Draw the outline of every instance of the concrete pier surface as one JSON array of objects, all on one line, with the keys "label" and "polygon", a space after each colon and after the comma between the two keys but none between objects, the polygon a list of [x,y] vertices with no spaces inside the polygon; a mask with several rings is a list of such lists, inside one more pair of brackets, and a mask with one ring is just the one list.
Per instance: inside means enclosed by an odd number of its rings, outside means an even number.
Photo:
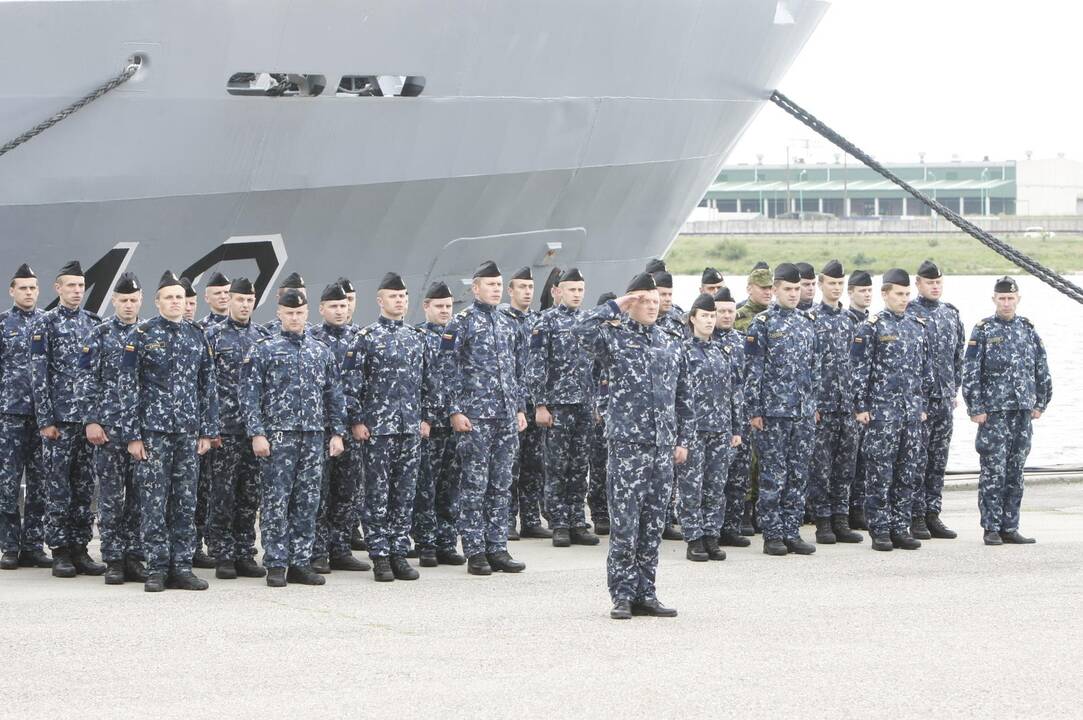
[{"label": "concrete pier surface", "polygon": [[375,584],[370,573],[334,573],[324,587],[267,588],[261,580],[215,581],[212,571],[197,571],[212,582],[209,591],[145,594],[139,584],[107,588],[100,578],[55,579],[37,568],[0,572],[0,665],[6,685],[3,717],[427,717],[460,718],[761,717],[786,713],[794,717],[1078,717],[1083,704],[1083,484],[1048,484],[1027,489],[1021,530],[1039,540],[1032,546],[983,547],[973,491],[947,492],[944,520],[961,534],[957,541],[926,541],[922,550],[874,553],[868,544],[821,546],[813,557],[763,556],[758,536],[748,549],[731,549],[725,563],[690,563],[684,559],[684,543],[663,543],[658,596],[681,611],[678,619],[609,620],[604,568],[606,547],[557,549],[539,540],[511,542],[511,551],[529,566],[520,576],[469,577],[463,568],[422,569],[421,581]]}]

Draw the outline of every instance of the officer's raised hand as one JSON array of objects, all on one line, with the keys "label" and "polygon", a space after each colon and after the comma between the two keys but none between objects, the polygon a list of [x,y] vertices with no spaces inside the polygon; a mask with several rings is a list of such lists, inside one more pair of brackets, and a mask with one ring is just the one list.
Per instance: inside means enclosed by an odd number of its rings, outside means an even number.
[{"label": "officer's raised hand", "polygon": [[344,452],[344,445],[342,436],[338,435],[333,435],[330,439],[328,446],[328,452],[331,457],[337,457]]},{"label": "officer's raised hand", "polygon": [[95,446],[100,446],[109,442],[109,438],[101,425],[97,423],[90,423],[85,427],[85,432],[88,442]]},{"label": "officer's raised hand", "polygon": [[257,435],[252,438],[252,447],[254,455],[258,457],[269,457],[270,453],[270,445],[265,435]]},{"label": "officer's raised hand", "polygon": [[463,413],[458,413],[451,415],[450,420],[452,428],[455,432],[463,433],[472,431],[472,424],[469,419]]}]

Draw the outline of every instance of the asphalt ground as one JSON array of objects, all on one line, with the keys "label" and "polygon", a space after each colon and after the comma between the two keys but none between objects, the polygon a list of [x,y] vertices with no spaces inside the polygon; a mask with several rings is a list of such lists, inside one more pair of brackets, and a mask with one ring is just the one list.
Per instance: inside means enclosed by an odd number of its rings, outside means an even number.
[{"label": "asphalt ground", "polygon": [[334,573],[323,587],[266,588],[262,580],[215,581],[212,571],[197,571],[212,582],[209,591],[145,594],[139,584],[107,588],[101,578],[53,579],[47,570],[0,571],[0,667],[6,690],[0,718],[119,717],[416,717],[481,718],[777,717],[1066,718],[1083,714],[1083,484],[1049,484],[1027,489],[1021,530],[1038,538],[1033,546],[982,546],[974,491],[947,492],[944,520],[961,533],[957,541],[928,541],[916,552],[873,553],[868,544],[821,546],[814,556],[774,558],[762,555],[759,538],[721,563],[686,562],[683,543],[663,542],[658,596],[681,612],[677,619],[608,620],[604,547],[557,549],[540,540],[511,542],[511,551],[529,567],[519,576],[470,577],[463,568],[423,569],[421,581],[375,584],[370,573]]}]

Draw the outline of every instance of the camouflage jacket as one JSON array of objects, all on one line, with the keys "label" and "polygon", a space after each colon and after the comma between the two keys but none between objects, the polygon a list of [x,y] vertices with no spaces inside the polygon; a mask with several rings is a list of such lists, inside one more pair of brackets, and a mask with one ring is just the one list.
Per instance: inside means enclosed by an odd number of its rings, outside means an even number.
[{"label": "camouflage jacket", "polygon": [[423,335],[429,351],[429,356],[433,363],[431,392],[423,397],[424,406],[422,410],[422,415],[427,418],[433,428],[450,428],[447,400],[446,382],[447,374],[446,365],[451,358],[440,352],[441,339],[446,326],[427,322],[415,326],[424,331]]},{"label": "camouflage jacket", "polygon": [[821,302],[815,314],[815,328],[818,340],[820,368],[820,382],[818,408],[820,413],[842,413],[849,414],[853,412],[853,371],[850,361],[850,350],[855,330],[855,324],[851,315],[840,307],[831,307]]},{"label": "camouflage jacket", "polygon": [[128,339],[136,324],[126,324],[114,315],[90,331],[85,339],[80,360],[80,370],[77,388],[77,395],[83,410],[83,423],[96,423],[104,427],[120,429],[127,413],[121,398],[121,367]]},{"label": "camouflage jacket", "polygon": [[245,435],[243,408],[244,371],[247,366],[244,361],[253,344],[267,336],[267,331],[252,322],[242,324],[228,317],[223,321],[212,324],[206,333],[207,341],[213,355],[218,393],[221,433],[229,435]]},{"label": "camouflage jacket", "polygon": [[14,306],[0,314],[0,413],[24,416],[34,416],[34,410],[31,373],[30,337],[31,329],[45,312],[37,308],[26,312]]},{"label": "camouflage jacket", "polygon": [[926,333],[921,319],[909,314],[899,315],[886,311],[872,315],[857,327],[851,348],[851,361],[854,367],[854,412],[888,413],[914,419],[925,411],[933,380]]},{"label": "camouflage jacket", "polygon": [[81,309],[72,310],[62,305],[42,314],[32,326],[30,361],[34,407],[39,429],[61,422],[82,423],[83,412],[76,394],[76,386],[84,337],[101,322],[100,317]]},{"label": "camouflage jacket", "polygon": [[820,384],[819,346],[815,328],[815,315],[806,311],[773,306],[755,317],[746,334],[745,355],[745,393],[749,417],[807,418],[814,416],[817,407]]},{"label": "camouflage jacket", "polygon": [[471,306],[459,312],[446,327],[442,336],[441,353],[447,353],[450,359],[446,366],[446,383],[449,415],[462,413],[472,420],[487,419],[514,421],[516,412],[526,412],[525,397],[520,370],[523,336],[520,330],[508,316],[491,306],[476,300]]},{"label": "camouflage jacket", "polygon": [[536,405],[586,404],[592,401],[593,380],[591,371],[592,361],[582,344],[580,335],[575,331],[584,313],[578,309],[573,310],[563,305],[557,305],[541,313],[530,334],[530,394]]},{"label": "camouflage jacket", "polygon": [[919,297],[908,304],[907,312],[924,319],[930,351],[934,381],[931,398],[953,399],[958,392],[962,381],[963,353],[966,341],[965,333],[958,310],[949,303]]},{"label": "camouflage jacket", "polygon": [[351,324],[346,324],[336,327],[325,322],[306,330],[307,334],[323,343],[331,352],[335,359],[339,370],[339,376],[342,380],[348,419],[356,416],[356,409],[351,407],[352,399],[345,385],[346,379],[343,373],[343,369],[349,352],[354,348],[361,328]]},{"label": "camouflage jacket", "polygon": [[1011,410],[1038,410],[1044,412],[1051,400],[1052,384],[1045,348],[1032,323],[1026,318],[1019,316],[1008,322],[994,315],[977,323],[967,343],[963,368],[962,391],[969,416]]},{"label": "camouflage jacket", "polygon": [[219,314],[212,311],[199,320],[195,324],[205,331],[214,325],[225,321],[229,316],[227,315]]},{"label": "camouflage jacket", "polygon": [[743,418],[743,398],[740,386],[740,372],[731,345],[719,339],[704,341],[694,337],[685,341],[689,381],[692,386],[696,412],[695,429],[699,432],[729,435],[742,434]]},{"label": "camouflage jacket", "polygon": [[756,316],[768,309],[766,306],[759,305],[747,300],[745,304],[738,308],[734,325],[734,329],[740,333],[745,334]]},{"label": "camouflage jacket", "polygon": [[535,402],[532,396],[533,387],[531,380],[532,374],[537,372],[537,368],[532,368],[533,357],[529,347],[531,333],[535,325],[545,310],[538,312],[524,312],[512,306],[508,303],[502,303],[497,306],[497,310],[512,320],[520,332],[520,352],[516,359],[517,367],[516,373],[520,381],[520,388],[524,395],[524,404],[530,416]]}]

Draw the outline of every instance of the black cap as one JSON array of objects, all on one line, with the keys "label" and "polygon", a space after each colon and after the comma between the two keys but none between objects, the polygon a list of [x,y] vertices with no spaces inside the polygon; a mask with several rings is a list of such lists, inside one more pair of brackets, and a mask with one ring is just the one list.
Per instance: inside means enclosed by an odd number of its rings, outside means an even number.
[{"label": "black cap", "polygon": [[231,284],[231,281],[225,275],[220,272],[216,271],[209,279],[206,283],[206,287],[212,287],[227,286]]},{"label": "black cap", "polygon": [[994,286],[994,293],[1014,293],[1018,292],[1018,286],[1015,280],[1007,275],[997,280]]},{"label": "black cap", "polygon": [[380,290],[404,291],[407,289],[400,275],[393,272],[387,272],[382,279],[377,289]]},{"label": "black cap", "polygon": [[930,260],[926,260],[921,263],[916,274],[920,277],[927,279],[937,279],[943,276],[937,265]]},{"label": "black cap", "polygon": [[320,298],[321,302],[326,301],[345,301],[347,298],[346,292],[338,282],[327,285],[322,293]]},{"label": "black cap", "polygon": [[255,293],[254,287],[249,279],[245,277],[239,277],[234,279],[233,279],[230,285],[230,292],[234,294],[247,295],[254,295]]},{"label": "black cap", "polygon": [[801,279],[801,275],[797,266],[791,263],[780,263],[775,269],[773,275],[775,281],[783,281],[791,283],[799,283]]},{"label": "black cap", "polygon": [[452,298],[453,295],[446,283],[442,281],[436,281],[431,283],[425,294],[425,299],[441,299]]},{"label": "black cap", "polygon": [[761,260],[756,262],[752,269],[753,271],[763,269],[770,269],[770,267],[766,261]]},{"label": "black cap", "polygon": [[714,295],[713,298],[715,302],[735,302],[735,301],[729,288],[723,287],[718,290]]},{"label": "black cap", "polygon": [[474,271],[473,278],[498,277],[501,275],[500,271],[495,262],[491,260],[486,260]]},{"label": "black cap", "polygon": [[701,285],[711,285],[720,283],[724,281],[723,275],[715,268],[711,267],[706,267],[701,274]]},{"label": "black cap", "polygon": [[120,276],[113,289],[114,292],[120,294],[128,294],[140,291],[142,287],[137,278],[132,272],[125,272]]},{"label": "black cap", "polygon": [[558,281],[558,283],[569,282],[582,282],[586,280],[578,269],[573,267],[563,272]]},{"label": "black cap", "polygon": [[157,289],[159,290],[165,287],[179,285],[185,288],[187,295],[187,291],[190,286],[190,281],[187,285],[170,270],[166,270],[161,277]]},{"label": "black cap", "polygon": [[355,292],[355,289],[351,281],[347,278],[343,277],[339,277],[336,281],[337,284],[340,285],[347,294]]},{"label": "black cap", "polygon": [[533,280],[532,271],[531,266],[523,266],[514,273],[511,278],[513,280]]},{"label": "black cap", "polygon": [[690,313],[699,310],[709,311],[713,312],[716,310],[714,298],[711,294],[706,293],[702,293],[694,301],[691,308]]},{"label": "black cap", "polygon": [[893,268],[886,271],[882,278],[882,284],[889,284],[903,286],[910,286],[910,275],[904,270],[900,268]]},{"label": "black cap", "polygon": [[833,259],[824,265],[821,271],[821,274],[827,277],[838,279],[845,277],[843,266],[840,261],[836,259]]},{"label": "black cap", "polygon": [[37,276],[29,265],[25,263],[21,264],[12,277],[12,279],[21,279],[36,278]]},{"label": "black cap", "polygon": [[848,281],[848,287],[871,287],[873,283],[870,273],[864,270],[854,270],[851,274]]},{"label": "black cap", "polygon": [[78,260],[71,260],[63,266],[60,269],[57,273],[57,277],[66,275],[77,276],[84,276],[84,273]]},{"label": "black cap", "polygon": [[278,305],[290,308],[298,308],[307,304],[307,297],[297,289],[291,288],[282,293],[278,300]]},{"label": "black cap", "polygon": [[662,270],[652,274],[655,282],[655,286],[659,287],[672,289],[673,283],[672,275],[668,271]]},{"label": "black cap", "polygon": [[815,271],[812,265],[806,262],[794,263],[799,272],[801,280],[813,280],[816,276]]},{"label": "black cap", "polygon": [[306,287],[303,277],[298,272],[292,272],[280,283],[279,288],[282,289],[298,289]]},{"label": "black cap", "polygon": [[650,273],[645,272],[637,275],[632,279],[626,289],[626,293],[647,290],[653,290],[657,288],[655,277]]},{"label": "black cap", "polygon": [[185,297],[188,298],[196,297],[197,295],[190,279],[182,276],[176,284],[180,284],[185,290]]},{"label": "black cap", "polygon": [[663,272],[667,270],[666,263],[662,259],[655,258],[648,261],[645,267],[645,272],[652,274],[659,272]]},{"label": "black cap", "polygon": [[612,292],[605,292],[600,295],[598,299],[596,304],[599,306],[604,304],[611,300],[616,300],[616,295]]}]

